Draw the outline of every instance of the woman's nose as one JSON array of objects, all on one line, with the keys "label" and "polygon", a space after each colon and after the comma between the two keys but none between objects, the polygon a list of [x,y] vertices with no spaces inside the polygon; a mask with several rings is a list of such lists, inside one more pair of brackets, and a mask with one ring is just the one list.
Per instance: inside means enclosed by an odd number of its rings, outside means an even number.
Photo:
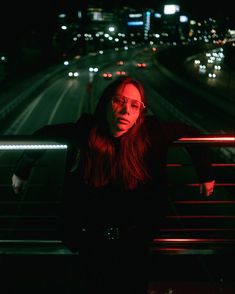
[{"label": "woman's nose", "polygon": [[127,102],[125,102],[122,109],[123,112],[126,113],[130,114],[130,104]]}]

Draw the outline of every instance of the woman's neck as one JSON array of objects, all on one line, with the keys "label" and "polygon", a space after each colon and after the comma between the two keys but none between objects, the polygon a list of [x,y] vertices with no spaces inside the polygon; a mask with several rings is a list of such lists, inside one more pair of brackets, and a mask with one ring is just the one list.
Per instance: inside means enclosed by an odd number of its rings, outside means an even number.
[{"label": "woman's neck", "polygon": [[122,136],[126,131],[115,129],[117,128],[111,128],[110,131],[112,136],[116,138]]}]

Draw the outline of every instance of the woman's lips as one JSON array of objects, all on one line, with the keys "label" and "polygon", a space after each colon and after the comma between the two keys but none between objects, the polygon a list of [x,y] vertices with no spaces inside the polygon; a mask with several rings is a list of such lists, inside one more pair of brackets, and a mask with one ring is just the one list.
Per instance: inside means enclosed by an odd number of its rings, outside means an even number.
[{"label": "woman's lips", "polygon": [[129,121],[123,118],[118,118],[118,122],[120,123],[124,123],[125,124],[129,123]]}]

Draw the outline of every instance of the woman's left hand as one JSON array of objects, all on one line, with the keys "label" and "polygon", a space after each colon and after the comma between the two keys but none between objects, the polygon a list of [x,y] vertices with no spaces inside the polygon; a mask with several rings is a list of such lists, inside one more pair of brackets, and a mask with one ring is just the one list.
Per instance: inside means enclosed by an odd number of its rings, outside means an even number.
[{"label": "woman's left hand", "polygon": [[214,190],[215,180],[212,181],[203,183],[200,184],[200,194],[201,194],[208,197],[211,196]]}]

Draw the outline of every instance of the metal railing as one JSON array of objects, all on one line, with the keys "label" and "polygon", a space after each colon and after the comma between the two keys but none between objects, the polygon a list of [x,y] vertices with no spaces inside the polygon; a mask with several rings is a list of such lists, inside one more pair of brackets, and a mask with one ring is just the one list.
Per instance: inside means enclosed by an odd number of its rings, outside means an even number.
[{"label": "metal railing", "polygon": [[[231,162],[221,162],[221,160],[212,163],[216,177],[214,196],[205,199],[199,196],[198,188],[199,183],[189,181],[195,177],[191,176],[188,182],[178,182],[174,179],[180,174],[189,174],[193,165],[189,162],[169,162],[166,166],[173,181],[169,182],[173,209],[171,214],[167,215],[166,223],[152,241],[152,250],[164,254],[211,254],[235,251],[235,184],[234,171],[235,163],[234,159],[235,135],[214,135],[203,135],[199,137],[181,138],[173,143],[173,147],[183,147],[197,145],[228,149],[231,156]],[[61,244],[57,234],[56,225],[57,210],[60,200],[58,196],[61,187],[60,183],[56,188],[56,197],[49,198],[44,195],[44,183],[30,183],[28,188],[27,195],[19,198],[13,196],[10,179],[12,166],[2,162],[0,157],[0,175],[4,175],[5,180],[0,182],[0,221],[0,251],[11,253],[22,251],[31,252],[39,251],[44,254],[71,254]],[[36,149],[61,150],[66,153],[67,145],[48,140],[39,140],[30,136],[1,136],[0,141],[0,156],[2,150],[11,157],[13,151],[29,149]],[[45,169],[45,164],[41,163],[36,167]],[[9,172],[1,172],[5,167]]]}]

